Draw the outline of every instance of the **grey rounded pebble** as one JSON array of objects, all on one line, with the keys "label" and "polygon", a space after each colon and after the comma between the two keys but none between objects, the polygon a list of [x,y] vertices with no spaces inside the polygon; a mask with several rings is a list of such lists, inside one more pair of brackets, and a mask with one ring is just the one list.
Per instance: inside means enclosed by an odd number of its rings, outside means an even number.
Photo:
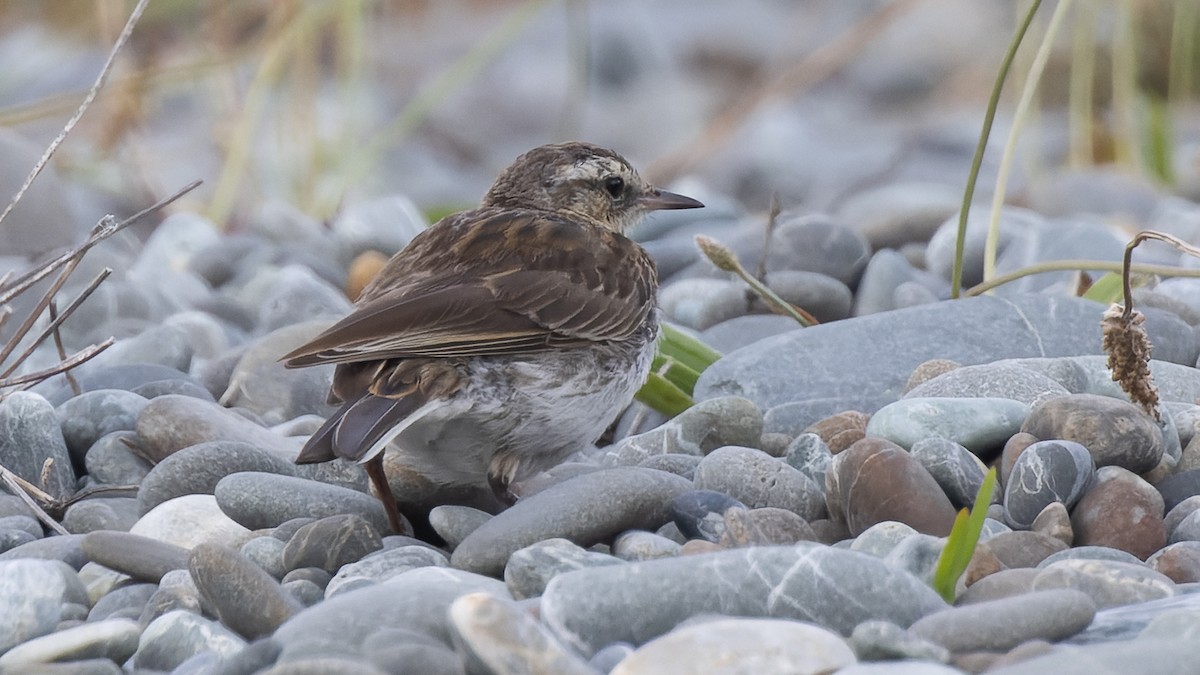
[{"label": "grey rounded pebble", "polygon": [[858,661],[846,640],[824,628],[803,622],[760,618],[721,618],[680,627],[643,645],[613,670],[611,675],[687,675],[701,672],[716,675],[737,675],[741,673],[753,673],[765,675],[784,675],[835,672]]},{"label": "grey rounded pebble", "polygon": [[989,675],[1040,675],[1048,672],[1057,675],[1125,675],[1129,673],[1153,673],[1157,675],[1194,675],[1196,668],[1194,643],[1190,641],[1155,639],[1139,639],[1056,649],[1050,653],[989,671]]},{"label": "grey rounded pebble", "polygon": [[451,555],[453,567],[499,577],[512,553],[531,544],[553,537],[565,538],[587,547],[628,529],[655,529],[670,519],[669,505],[676,495],[692,487],[692,483],[676,475],[654,470],[622,467],[592,472],[564,481],[520,501],[491,519],[470,534]]},{"label": "grey rounded pebble", "polygon": [[1083,496],[1094,478],[1095,468],[1092,454],[1083,446],[1076,442],[1051,440],[1036,442],[1025,449],[1019,456],[1005,485],[1004,498],[1005,515],[1009,523],[1020,530],[1029,528],[1039,513],[1052,501],[1062,502],[1069,510]]},{"label": "grey rounded pebble", "polygon": [[131,447],[137,445],[139,436],[133,431],[118,431],[106,435],[97,440],[86,452],[84,464],[90,478],[98,483],[113,485],[139,485],[154,466],[151,462],[137,454]]},{"label": "grey rounded pebble", "polygon": [[144,407],[138,417],[136,428],[141,446],[154,461],[160,461],[178,450],[202,443],[217,441],[241,441],[264,449],[288,453],[296,452],[299,446],[297,442],[277,435],[269,430],[218,404],[187,396],[165,395],[153,399]]},{"label": "grey rounded pebble", "polygon": [[77,570],[88,562],[88,558],[82,549],[82,540],[85,535],[75,534],[70,534],[39,539],[20,545],[0,554],[0,561],[23,559],[36,559],[60,561]]},{"label": "grey rounded pebble", "polygon": [[357,561],[372,552],[380,550],[383,545],[378,532],[362,517],[350,514],[330,516],[302,526],[287,542],[283,551],[283,566],[289,570],[304,567],[317,567],[333,574],[343,565]]},{"label": "grey rounded pebble", "polygon": [[95,531],[84,536],[82,542],[83,551],[92,561],[144,581],[158,583],[168,571],[188,568],[188,551],[182,547],[130,533],[105,531]]},{"label": "grey rounded pebble", "polygon": [[724,493],[752,508],[775,507],[786,509],[799,515],[807,521],[826,517],[824,491],[803,473],[784,462],[752,448],[726,446],[712,452],[701,461],[695,472],[695,488],[703,490],[711,490]]},{"label": "grey rounded pebble", "polygon": [[451,638],[446,609],[459,596],[478,591],[488,592],[503,598],[509,597],[504,584],[496,580],[455,569],[435,567],[424,567],[411,570],[382,583],[341,593],[302,611],[279,628],[273,637],[285,646],[280,662],[316,656],[356,656],[361,653],[362,645],[377,632],[399,628],[425,633],[446,644]]},{"label": "grey rounded pebble", "polygon": [[86,623],[22,643],[0,656],[0,670],[7,672],[41,672],[36,665],[60,662],[71,662],[103,657],[120,664],[131,656],[137,648],[141,630],[136,621],[128,619],[110,619]]},{"label": "grey rounded pebble", "polygon": [[189,570],[202,596],[215,610],[222,624],[248,639],[268,636],[282,623],[301,610],[301,606],[280,587],[279,583],[247,557],[234,550],[218,544],[201,543],[189,554]]},{"label": "grey rounded pebble", "polygon": [[56,499],[64,499],[74,493],[76,480],[71,457],[62,433],[59,418],[52,405],[42,396],[26,391],[16,391],[8,394],[0,402],[0,429],[5,430],[0,436],[0,455],[6,468],[32,484],[36,485]]},{"label": "grey rounded pebble", "polygon": [[208,651],[214,652],[218,657],[237,653],[246,645],[245,641],[219,624],[192,613],[176,610],[160,616],[150,623],[141,634],[134,660],[138,668],[154,670],[171,670],[197,654]]},{"label": "grey rounded pebble", "polygon": [[61,424],[63,436],[68,448],[75,457],[82,458],[85,452],[101,437],[114,431],[130,431],[134,429],[137,417],[141,410],[148,402],[146,398],[130,392],[116,389],[100,389],[83,393],[66,401],[55,409]]},{"label": "grey rounded pebble", "polygon": [[275,579],[281,579],[288,571],[283,562],[283,551],[286,543],[271,536],[260,536],[252,539],[243,544],[239,551]]},{"label": "grey rounded pebble", "polygon": [[907,449],[920,440],[932,437],[948,438],[979,455],[988,456],[1021,428],[1030,411],[1029,406],[1019,401],[1003,398],[906,398],[881,408],[872,415],[867,426],[867,435],[885,438]]},{"label": "grey rounded pebble", "polygon": [[551,579],[565,572],[590,567],[621,564],[621,560],[615,556],[589,551],[565,539],[551,538],[536,543],[514,552],[510,557],[504,571],[504,581],[515,599],[522,599],[540,596]]},{"label": "grey rounded pebble", "polygon": [[937,437],[930,437],[916,441],[910,449],[910,453],[930,474],[942,489],[955,507],[960,508],[972,506],[988,469],[977,456],[960,444],[948,439]]},{"label": "grey rounded pebble", "polygon": [[680,545],[676,542],[651,532],[640,530],[629,530],[617,536],[611,545],[611,552],[617,558],[628,561],[648,560],[675,556],[679,554]]},{"label": "grey rounded pebble", "polygon": [[593,668],[564,646],[538,621],[514,602],[484,592],[461,595],[449,607],[450,623],[454,631],[455,641],[474,660],[483,664],[490,673],[515,675],[520,672],[536,671],[561,675],[599,675]]},{"label": "grey rounded pebble", "polygon": [[140,616],[149,600],[158,589],[157,584],[147,583],[134,583],[115,588],[98,599],[92,607],[86,618],[93,622],[108,619],[120,611],[124,615]]},{"label": "grey rounded pebble", "polygon": [[367,555],[357,561],[342,565],[335,575],[323,585],[325,597],[331,597],[366,584],[381,583],[406,572],[421,567],[445,567],[449,565],[448,557],[438,550],[423,546],[410,545],[384,549]]},{"label": "grey rounded pebble", "polygon": [[1003,599],[975,603],[949,609],[923,617],[908,628],[912,634],[941,645],[953,652],[985,651],[1005,651],[1030,640],[1058,641],[1076,634],[1088,626],[1095,615],[1097,608],[1089,595],[1072,589],[1038,591]]},{"label": "grey rounded pebble", "polygon": [[1033,408],[1021,430],[1040,439],[1058,439],[1076,442],[1088,449],[1098,467],[1113,465],[1125,468],[1138,475],[1155,467],[1163,456],[1166,444],[1162,432],[1151,417],[1127,401],[1091,394],[1073,394],[1049,400]]},{"label": "grey rounded pebble", "polygon": [[74,570],[59,561],[21,559],[0,561],[0,653],[26,641],[52,632],[62,618],[64,602],[75,600],[86,601],[87,593]]},{"label": "grey rounded pebble", "polygon": [[275,527],[289,520],[302,517],[319,518],[343,514],[354,514],[365,518],[377,532],[391,532],[383,506],[376,497],[345,488],[296,477],[257,472],[243,472],[229,475],[219,481],[214,492],[218,504],[226,515],[249,529],[261,529]]},{"label": "grey rounded pebble", "polygon": [[869,620],[856,625],[850,637],[851,645],[860,659],[872,661],[915,660],[925,660],[943,663],[950,661],[950,652],[943,646],[922,638],[890,622],[875,620]]},{"label": "grey rounded pebble", "polygon": [[1059,588],[1073,588],[1089,594],[1099,609],[1146,602],[1176,595],[1176,586],[1168,577],[1143,565],[1103,560],[1070,559],[1059,561],[1042,568],[1034,581],[1034,588],[1040,590]]},{"label": "grey rounded pebble", "polygon": [[137,502],[134,498],[113,497],[109,498],[98,497],[79,501],[69,506],[63,518],[62,524],[68,531],[77,534],[84,534],[98,530],[128,531],[136,522],[139,516]]},{"label": "grey rounded pebble", "polygon": [[253,445],[238,441],[213,441],[199,444],[178,450],[160,461],[141,482],[137,495],[139,508],[143,514],[160,504],[176,497],[188,494],[212,494],[220,480],[228,475],[239,472],[262,472],[293,475],[292,463],[278,456]]},{"label": "grey rounded pebble", "polygon": [[541,601],[541,617],[559,637],[587,656],[606,644],[619,641],[641,644],[667,632],[686,618],[708,613],[753,617],[789,618],[812,622],[845,635],[865,619],[883,619],[905,626],[946,605],[932,589],[908,573],[893,568],[874,557],[809,543],[786,547],[759,547],[573,571],[557,576],[549,583]]},{"label": "grey rounded pebble", "polygon": [[429,514],[429,521],[435,532],[446,542],[446,546],[452,550],[458,546],[468,535],[492,517],[492,514],[471,507],[458,505],[442,505],[433,508]]}]

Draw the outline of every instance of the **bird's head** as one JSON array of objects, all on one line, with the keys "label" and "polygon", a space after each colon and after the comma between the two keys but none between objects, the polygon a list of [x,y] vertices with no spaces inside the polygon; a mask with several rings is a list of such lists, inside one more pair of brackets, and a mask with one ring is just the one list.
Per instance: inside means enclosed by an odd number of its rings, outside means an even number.
[{"label": "bird's head", "polygon": [[611,150],[581,142],[568,142],[537,147],[520,156],[501,173],[484,198],[483,207],[523,208],[565,213],[586,218],[614,231],[623,232],[652,210],[699,208],[703,206],[701,202],[685,196],[657,189],[645,182],[625,159]]}]

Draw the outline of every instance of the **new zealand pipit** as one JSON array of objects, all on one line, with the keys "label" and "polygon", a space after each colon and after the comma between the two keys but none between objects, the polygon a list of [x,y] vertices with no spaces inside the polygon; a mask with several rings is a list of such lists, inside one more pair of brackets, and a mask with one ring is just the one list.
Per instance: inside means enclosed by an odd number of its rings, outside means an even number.
[{"label": "new zealand pipit", "polygon": [[417,236],[389,261],[363,292],[350,315],[283,358],[289,368],[336,363],[330,399],[343,405],[306,443],[296,463],[324,462],[340,457],[364,464],[397,532],[404,528],[383,468],[383,450],[401,453],[403,462],[434,483],[450,487],[489,486],[505,497],[511,484],[550,467],[595,440],[629,402],[648,373],[658,332],[656,268],[646,252],[622,233],[650,210],[700,208],[701,202],[648,186],[626,160],[611,150],[576,142],[537,147],[521,156],[496,179],[479,208],[447,216]]}]

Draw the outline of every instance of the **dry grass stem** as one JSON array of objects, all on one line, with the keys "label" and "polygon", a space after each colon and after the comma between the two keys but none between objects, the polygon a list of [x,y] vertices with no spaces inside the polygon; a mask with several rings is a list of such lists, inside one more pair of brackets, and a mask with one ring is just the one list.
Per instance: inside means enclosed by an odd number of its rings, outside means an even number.
[{"label": "dry grass stem", "polygon": [[132,11],[122,31],[115,42],[98,76],[82,102],[60,132],[47,148],[22,185],[0,215],[0,225],[24,195],[37,177],[44,169],[58,148],[78,123],[105,84],[116,57],[128,40],[135,26],[139,20],[149,0],[139,0]]},{"label": "dry grass stem", "polygon": [[735,274],[748,284],[753,292],[757,294],[773,312],[792,318],[805,327],[819,323],[809,313],[786,302],[762,282],[750,274],[741,264],[733,252],[715,239],[704,235],[697,235],[693,238],[698,248],[717,268]]}]

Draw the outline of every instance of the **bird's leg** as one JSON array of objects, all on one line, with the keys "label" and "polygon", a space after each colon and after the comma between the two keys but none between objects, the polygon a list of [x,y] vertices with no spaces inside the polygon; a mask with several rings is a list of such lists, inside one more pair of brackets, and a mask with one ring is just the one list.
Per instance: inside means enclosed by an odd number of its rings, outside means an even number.
[{"label": "bird's leg", "polygon": [[365,467],[368,475],[378,494],[379,498],[383,505],[392,528],[395,534],[404,535],[412,535],[411,531],[400,514],[397,502],[384,472],[383,453],[380,452],[365,463]]},{"label": "bird's leg", "polygon": [[501,476],[490,473],[488,475],[488,483],[494,495],[500,504],[507,508],[516,503],[517,497],[513,494],[509,488],[508,481]]}]

